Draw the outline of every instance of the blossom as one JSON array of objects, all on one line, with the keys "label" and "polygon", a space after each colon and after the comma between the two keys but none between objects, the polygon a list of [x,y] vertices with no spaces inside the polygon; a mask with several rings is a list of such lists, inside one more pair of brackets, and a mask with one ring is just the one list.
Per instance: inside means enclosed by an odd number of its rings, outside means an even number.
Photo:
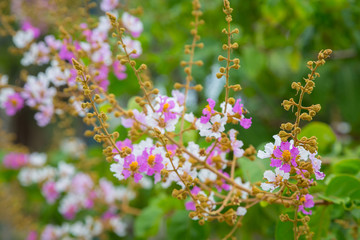
[{"label": "blossom", "polygon": [[203,124],[206,124],[210,119],[213,113],[215,113],[214,109],[215,105],[215,101],[213,99],[209,98],[207,100],[209,104],[205,107],[202,111],[203,116],[200,118],[200,122]]},{"label": "blossom", "polygon": [[56,189],[56,185],[54,181],[47,181],[42,187],[42,193],[46,199],[47,202],[51,204],[54,203],[59,196],[59,192]]},{"label": "blossom", "polygon": [[17,112],[24,107],[24,101],[20,94],[19,93],[15,93],[9,96],[8,97],[7,101],[5,101],[3,105],[5,109],[6,114],[10,116],[12,116],[16,114],[16,112]]},{"label": "blossom", "polygon": [[37,124],[41,127],[43,127],[50,123],[50,121],[52,117],[54,112],[54,108],[53,105],[45,105],[47,106],[41,105],[39,108],[40,111],[36,113],[34,117],[37,122]]},{"label": "blossom", "polygon": [[113,64],[113,68],[115,76],[120,80],[122,80],[126,79],[127,75],[125,72],[126,68],[124,65],[120,64],[120,62],[118,61],[114,61]]},{"label": "blossom", "polygon": [[244,207],[238,207],[236,213],[238,216],[243,216],[247,213],[247,209]]},{"label": "blossom", "polygon": [[41,33],[39,28],[34,27],[29,21],[24,21],[22,24],[22,25],[21,29],[27,32],[31,32],[33,34],[34,38],[38,38],[39,37]]},{"label": "blossom", "polygon": [[201,120],[196,122],[196,126],[199,131],[200,129],[200,136],[207,137],[221,138],[221,134],[225,129],[225,125],[227,121],[227,117],[226,116],[222,117],[218,114],[210,118],[210,121],[204,124],[203,124]]},{"label": "blossom", "polygon": [[235,157],[240,158],[238,157],[242,157],[245,151],[241,148],[243,146],[243,142],[236,139],[236,130],[232,129],[231,129],[229,133],[230,138],[231,142],[231,146],[234,153]]},{"label": "blossom", "polygon": [[43,73],[39,73],[37,77],[33,76],[28,76],[26,84],[24,86],[24,90],[21,94],[24,99],[26,100],[26,104],[31,107],[35,107],[37,105],[48,105],[52,104],[53,100],[53,96],[54,97],[56,93],[56,89],[52,87],[48,86],[50,85],[50,81],[47,76]]},{"label": "blossom", "polygon": [[28,52],[26,52],[21,60],[21,64],[24,66],[28,66],[32,64],[43,65],[43,64],[47,64],[50,60],[49,54],[50,52],[49,46],[48,48],[45,43],[41,41],[41,42],[36,43],[32,43]]},{"label": "blossom", "polygon": [[159,150],[154,147],[152,147],[152,148],[144,150],[141,156],[137,158],[141,158],[140,162],[145,162],[146,164],[147,169],[145,170],[147,175],[150,176],[154,175],[155,179],[155,183],[156,183],[161,180],[161,176],[160,171],[164,168],[162,155],[159,151]]},{"label": "blossom", "polygon": [[133,16],[126,12],[124,12],[122,16],[122,22],[125,28],[130,31],[131,35],[136,38],[139,37],[143,30],[143,25],[141,21],[137,17]]},{"label": "blossom", "polygon": [[291,165],[295,167],[297,167],[296,158],[299,154],[299,150],[289,142],[281,142],[280,147],[278,146],[274,149],[273,154],[274,157],[271,160],[270,166],[275,167],[281,167],[280,169],[285,171],[286,172],[290,172],[291,168]]},{"label": "blossom", "polygon": [[264,179],[265,177],[268,181],[265,183],[261,183],[261,188],[266,191],[270,191],[269,190],[272,192],[275,189],[279,187],[280,183],[281,182],[282,182],[289,179],[290,175],[289,173],[279,169],[280,168],[276,168],[275,170],[275,174],[274,172],[270,170],[266,170],[264,173]]},{"label": "blossom", "polygon": [[315,174],[316,180],[323,180],[325,178],[325,174],[324,173],[320,171],[321,165],[321,160],[315,157],[317,153],[313,153],[309,155],[309,159],[310,159],[312,164],[313,170]]},{"label": "blossom", "polygon": [[[125,36],[123,39],[123,44],[124,42],[125,48],[125,49],[124,49],[121,45],[120,48],[121,49],[125,52],[125,51],[126,48],[126,51],[131,57],[135,58],[139,57],[142,53],[142,49],[141,44],[139,41],[131,39],[129,36]],[[136,52],[133,52],[134,51]]]},{"label": "blossom", "polygon": [[4,166],[9,169],[18,169],[26,165],[28,161],[28,155],[23,153],[17,153],[13,152],[4,156],[3,161]]},{"label": "blossom", "polygon": [[100,5],[101,10],[105,12],[111,11],[115,9],[117,7],[119,0],[102,0],[101,4]]},{"label": "blossom", "polygon": [[[307,195],[301,196],[300,201],[303,204],[299,205],[298,211],[300,211],[304,214],[309,215],[313,214],[311,210],[307,211],[306,212],[305,208],[311,208],[315,205],[313,200],[313,196],[309,194],[305,194]],[[297,198],[299,201],[299,196]]]},{"label": "blossom", "polygon": [[272,156],[273,152],[276,147],[280,146],[281,142],[281,140],[279,136],[278,135],[274,135],[273,138],[275,139],[275,143],[267,143],[265,146],[265,151],[259,150],[257,156],[262,159],[270,158]]},{"label": "blossom", "polygon": [[33,32],[28,31],[24,31],[20,30],[21,31],[17,31],[15,35],[13,37],[13,41],[16,47],[19,48],[24,48],[30,43],[34,40],[34,36]]}]

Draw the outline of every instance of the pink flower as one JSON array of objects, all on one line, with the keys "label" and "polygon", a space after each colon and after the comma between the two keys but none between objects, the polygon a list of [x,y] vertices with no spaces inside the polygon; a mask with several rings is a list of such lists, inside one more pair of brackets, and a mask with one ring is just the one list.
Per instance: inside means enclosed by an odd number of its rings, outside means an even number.
[{"label": "pink flower", "polygon": [[122,66],[119,61],[114,61],[113,64],[114,73],[116,77],[120,80],[122,80],[126,79],[127,75],[125,72],[126,68],[123,64]]},{"label": "pink flower", "polygon": [[101,4],[100,5],[101,10],[105,12],[111,11],[115,9],[116,8],[118,4],[118,0],[102,0]]},{"label": "pink flower", "polygon": [[169,121],[169,120],[176,119],[178,113],[173,111],[175,110],[175,101],[165,96],[160,96],[160,103],[159,101],[160,106],[158,110],[155,112],[160,112],[164,115],[164,119],[165,123]]},{"label": "pink flower", "polygon": [[20,94],[19,93],[15,93],[13,94],[8,96],[8,99],[4,103],[5,110],[7,115],[12,116],[16,114],[16,112],[17,112],[24,107],[24,101]]},{"label": "pink flower", "polygon": [[215,105],[215,101],[213,99],[209,98],[207,100],[209,104],[202,110],[202,112],[204,116],[203,115],[200,119],[200,122],[203,124],[208,123],[210,119],[212,114],[215,113],[214,109]]},{"label": "pink flower", "polygon": [[270,166],[274,167],[278,167],[286,173],[290,172],[291,168],[291,165],[295,167],[297,167],[296,158],[299,154],[299,150],[294,146],[291,147],[291,143],[289,142],[281,142],[280,147],[277,146],[275,150],[274,149],[273,154],[275,158],[271,158],[271,161]]},{"label": "pink flower", "polygon": [[37,240],[38,238],[38,233],[35,231],[31,231],[27,236],[26,240]]},{"label": "pink flower", "polygon": [[85,194],[89,192],[92,188],[94,184],[92,180],[89,175],[82,173],[77,173],[72,180],[71,189],[71,191],[77,194]]},{"label": "pink flower", "polygon": [[59,192],[56,189],[56,183],[53,181],[49,181],[45,183],[42,188],[42,193],[45,197],[47,202],[51,204],[54,203],[59,196]]},{"label": "pink flower", "polygon": [[13,153],[13,152],[4,156],[3,163],[6,168],[11,169],[18,169],[26,165],[28,161],[28,155],[27,155],[23,153]]},{"label": "pink flower", "polygon": [[135,182],[139,182],[142,178],[143,177],[141,173],[146,171],[147,168],[146,163],[142,158],[135,158],[135,156],[131,154],[132,155],[130,155],[124,159],[124,166],[123,164],[124,169],[122,172],[123,175],[125,179],[133,175]]},{"label": "pink flower", "polygon": [[22,24],[22,30],[26,31],[26,32],[28,31],[33,33],[34,38],[38,38],[39,37],[41,33],[40,29],[35,27],[28,21],[24,21]]},{"label": "pink flower", "polygon": [[147,168],[145,171],[148,176],[156,175],[154,176],[155,180],[155,183],[159,182],[161,178],[161,174],[160,173],[163,168],[164,168],[163,161],[161,154],[157,154],[154,152],[152,151],[156,148],[154,147],[150,148],[152,149],[145,149],[142,154],[138,158],[142,159],[140,161],[145,163]]},{"label": "pink flower", "polygon": [[[131,57],[135,58],[139,57],[142,53],[142,49],[141,44],[139,41],[131,39],[129,36],[127,36],[123,38],[123,42],[125,45],[126,51],[130,56],[131,54]],[[120,45],[120,47],[125,53],[125,51]],[[134,53],[131,53],[132,52]]]},{"label": "pink flower", "polygon": [[243,106],[243,104],[240,104],[241,99],[237,99],[237,100],[232,110],[235,114],[238,114],[237,119],[239,116],[240,120],[240,124],[243,128],[247,129],[251,126],[252,122],[252,118],[247,119],[243,116],[245,113]]},{"label": "pink flower", "polygon": [[130,31],[131,35],[135,38],[139,37],[143,30],[143,25],[142,23],[137,17],[133,16],[126,12],[124,12],[122,16],[122,22],[125,28]]},{"label": "pink flower", "polygon": [[37,112],[34,117],[37,122],[37,124],[41,127],[43,127],[47,125],[50,121],[53,115],[54,109],[53,105],[49,105],[45,106],[43,105],[39,107],[40,112]]},{"label": "pink flower", "polygon": [[[303,204],[299,206],[298,211],[302,211],[304,213],[302,214],[310,215],[312,214],[312,210],[306,211],[305,208],[311,208],[315,205],[313,200],[313,196],[309,194],[305,194],[307,195],[301,197],[300,200],[300,202]],[[299,196],[297,198],[299,201]]]}]

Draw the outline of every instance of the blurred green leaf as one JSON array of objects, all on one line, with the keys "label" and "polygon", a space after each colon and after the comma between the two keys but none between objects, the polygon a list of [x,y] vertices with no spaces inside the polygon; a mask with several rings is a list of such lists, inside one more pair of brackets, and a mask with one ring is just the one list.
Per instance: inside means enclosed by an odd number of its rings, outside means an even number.
[{"label": "blurred green leaf", "polygon": [[176,211],[168,221],[167,224],[167,237],[166,239],[172,240],[195,239],[199,240],[208,238],[208,230],[206,226],[200,226],[197,221],[192,220],[188,217],[189,212],[185,210],[179,210],[181,211]]},{"label": "blurred green leaf", "polygon": [[294,239],[293,224],[292,222],[283,222],[279,220],[278,220],[276,225],[275,238],[277,240],[292,240]]},{"label": "blurred green leaf", "polygon": [[360,159],[345,159],[347,160],[342,160],[336,163],[332,166],[334,173],[340,173],[356,175],[360,170]]},{"label": "blurred green leaf", "polygon": [[316,208],[310,219],[309,225],[312,232],[314,232],[313,240],[321,239],[325,236],[327,235],[328,231],[331,221],[331,217],[330,213],[332,208],[332,206],[321,206]]},{"label": "blurred green leaf", "polygon": [[136,237],[141,237],[148,238],[157,234],[160,224],[161,220],[163,216],[163,210],[158,207],[154,206],[150,206],[142,210],[140,215],[136,218],[134,228],[134,232]]},{"label": "blurred green leaf", "polygon": [[[333,178],[332,178],[327,187],[325,191],[325,196],[330,197],[331,200],[337,203],[345,202],[349,200],[354,200],[358,197],[357,193],[360,189],[360,180],[350,175],[340,175]],[[351,195],[354,194],[354,196]],[[351,198],[354,197],[354,199]]]}]

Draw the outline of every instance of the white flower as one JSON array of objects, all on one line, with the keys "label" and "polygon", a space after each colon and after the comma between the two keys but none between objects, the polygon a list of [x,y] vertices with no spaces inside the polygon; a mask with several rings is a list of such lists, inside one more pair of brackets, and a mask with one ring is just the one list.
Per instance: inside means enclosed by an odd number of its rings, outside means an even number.
[{"label": "white flower", "polygon": [[289,179],[290,175],[289,173],[286,173],[278,168],[276,168],[275,171],[275,173],[270,170],[266,170],[264,173],[264,179],[265,177],[268,181],[267,183],[263,183],[261,184],[261,188],[266,191],[270,190],[271,192],[279,186],[279,182],[281,182]]},{"label": "white flower", "polygon": [[201,169],[198,174],[198,178],[199,176],[200,181],[205,182],[208,180],[213,181],[215,181],[217,179],[217,175],[209,170],[207,169]]},{"label": "white flower", "polygon": [[[243,183],[240,177],[238,177],[233,180],[239,185],[249,190],[251,190],[251,186],[250,182]],[[248,196],[248,192],[244,191],[241,191],[242,197],[241,195],[242,199],[246,199]]]},{"label": "white flower", "polygon": [[[139,41],[131,39],[129,36],[127,36],[123,38],[123,42],[125,45],[126,51],[129,55],[134,49],[136,52],[137,53],[133,53],[132,52],[131,57],[135,58],[139,57],[142,53],[142,49],[141,44]],[[125,52],[125,51],[121,45],[120,48],[121,49]]]},{"label": "white flower", "polygon": [[109,222],[111,226],[112,226],[114,231],[117,235],[121,237],[126,236],[126,232],[127,224],[125,222],[124,223],[120,217],[112,217]]},{"label": "white flower", "polygon": [[247,209],[243,207],[238,207],[236,213],[238,216],[243,216],[247,213]]},{"label": "white flower", "polygon": [[126,29],[128,29],[132,35],[132,36],[136,38],[139,37],[143,30],[143,25],[141,21],[136,17],[133,16],[126,12],[124,12],[122,16],[122,22]]},{"label": "white flower", "polygon": [[7,85],[8,84],[8,80],[10,78],[6,75],[2,75],[0,78],[0,85]]},{"label": "white flower", "polygon": [[116,163],[114,163],[110,165],[110,171],[114,173],[113,175],[120,180],[120,181],[124,179],[124,176],[122,174],[123,168],[123,164],[120,164],[120,162]]},{"label": "white flower", "polygon": [[205,123],[201,123],[200,119],[196,122],[196,126],[200,132],[200,136],[207,137],[211,137],[220,138],[221,136],[221,131],[222,133],[225,129],[225,125],[227,120],[227,117],[226,116],[222,117],[218,114],[210,118],[210,121],[204,124]]},{"label": "white flower", "polygon": [[265,151],[259,150],[257,156],[262,159],[270,158],[273,153],[274,150],[276,146],[280,146],[281,142],[281,140],[279,136],[278,135],[274,135],[273,138],[275,139],[275,143],[267,143],[265,146]]},{"label": "white flower", "polygon": [[36,166],[43,166],[45,164],[47,157],[46,153],[41,153],[33,152],[35,153],[31,153],[29,157],[29,161],[31,165]]},{"label": "white flower", "polygon": [[34,40],[34,33],[31,31],[27,31],[19,30],[13,37],[13,41],[16,47],[19,48],[23,48],[27,46],[30,42]]},{"label": "white flower", "polygon": [[192,113],[187,113],[184,115],[184,119],[189,122],[192,123],[195,121],[195,118],[193,113],[191,112]]}]

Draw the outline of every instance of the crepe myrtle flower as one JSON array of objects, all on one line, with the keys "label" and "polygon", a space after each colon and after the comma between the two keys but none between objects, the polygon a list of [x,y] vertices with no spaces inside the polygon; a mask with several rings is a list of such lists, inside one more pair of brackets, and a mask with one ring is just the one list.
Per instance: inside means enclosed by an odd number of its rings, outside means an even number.
[{"label": "crepe myrtle flower", "polygon": [[3,105],[4,105],[5,111],[8,116],[12,116],[14,115],[20,110],[24,107],[24,101],[20,94],[15,92],[15,93],[12,94],[8,96],[7,100],[5,101]]},{"label": "crepe myrtle flower", "polygon": [[141,173],[146,171],[147,167],[146,163],[143,158],[139,157],[136,157],[132,154],[125,158],[124,165],[123,164],[124,169],[122,172],[123,175],[125,179],[126,179],[131,176],[133,176],[134,179],[137,184],[143,177]]},{"label": "crepe myrtle flower", "polygon": [[159,96],[159,109],[155,112],[162,113],[164,117],[164,121],[166,122],[170,120],[176,119],[179,114],[179,107],[176,106],[176,103],[174,99],[166,96]]},{"label": "crepe myrtle flower", "polygon": [[245,151],[241,148],[243,146],[243,142],[241,141],[236,139],[236,137],[237,131],[233,129],[232,128],[229,132],[230,139],[231,141],[231,145],[234,155],[238,158],[242,157]]},{"label": "crepe myrtle flower", "polygon": [[252,122],[252,118],[247,119],[247,118],[244,117],[244,115],[246,111],[244,109],[243,104],[240,104],[241,99],[237,99],[237,100],[232,110],[233,111],[235,116],[233,117],[238,120],[239,120],[240,124],[243,128],[247,129],[251,126]]},{"label": "crepe myrtle flower", "polygon": [[299,198],[299,196],[297,196],[297,199],[300,200],[301,204],[298,209],[299,213],[300,211],[304,214],[309,215],[313,214],[311,210],[308,211],[304,209],[307,208],[311,208],[315,205],[313,200],[313,196],[309,194],[305,194],[307,195],[304,195]]},{"label": "crepe myrtle flower", "polygon": [[205,137],[212,137],[216,138],[216,139],[221,137],[221,133],[225,130],[225,125],[227,121],[227,117],[226,116],[222,117],[218,114],[210,118],[210,121],[205,123],[202,123],[201,119],[197,121],[195,125],[196,125],[197,129],[200,130],[200,136]]},{"label": "crepe myrtle flower", "polygon": [[280,169],[287,173],[291,171],[291,165],[295,167],[297,167],[296,159],[299,153],[299,152],[298,148],[294,146],[289,142],[281,142],[280,147],[278,146],[274,149],[273,154],[273,158],[272,156],[270,166],[275,167],[280,167]]},{"label": "crepe myrtle flower", "polygon": [[310,162],[311,160],[312,165],[316,180],[323,180],[325,178],[325,174],[324,173],[320,171],[321,165],[321,160],[315,157],[317,153],[314,153],[312,154],[309,155]]},{"label": "crepe myrtle flower", "polygon": [[159,182],[161,178],[161,174],[160,173],[163,168],[164,168],[162,155],[158,152],[158,154],[155,148],[156,147],[153,147],[149,149],[145,149],[142,154],[137,158],[141,160],[139,162],[145,163],[146,169],[145,171],[148,176],[150,176],[154,175],[155,181],[155,183]]},{"label": "crepe myrtle flower", "polygon": [[131,34],[134,38],[135,38],[139,37],[143,30],[143,25],[139,18],[136,17],[126,12],[124,12],[121,19],[124,26]]},{"label": "crepe myrtle flower", "polygon": [[284,181],[289,179],[290,175],[289,173],[279,169],[280,168],[276,168],[275,170],[275,174],[274,172],[270,170],[266,170],[264,173],[264,178],[268,179],[267,180],[267,182],[263,183],[261,183],[261,187],[263,190],[272,192],[274,190],[279,187],[280,183]]},{"label": "crepe myrtle flower", "polygon": [[273,152],[276,147],[280,146],[281,142],[281,140],[279,136],[278,135],[274,135],[273,137],[275,141],[274,143],[267,143],[265,146],[265,147],[264,151],[260,150],[258,152],[257,157],[259,157],[261,159],[266,159],[272,157]]},{"label": "crepe myrtle flower", "polygon": [[204,124],[208,123],[212,115],[213,114],[215,113],[214,109],[215,105],[215,101],[213,99],[209,98],[207,100],[208,104],[209,103],[202,111],[203,116],[200,119],[200,123]]}]

